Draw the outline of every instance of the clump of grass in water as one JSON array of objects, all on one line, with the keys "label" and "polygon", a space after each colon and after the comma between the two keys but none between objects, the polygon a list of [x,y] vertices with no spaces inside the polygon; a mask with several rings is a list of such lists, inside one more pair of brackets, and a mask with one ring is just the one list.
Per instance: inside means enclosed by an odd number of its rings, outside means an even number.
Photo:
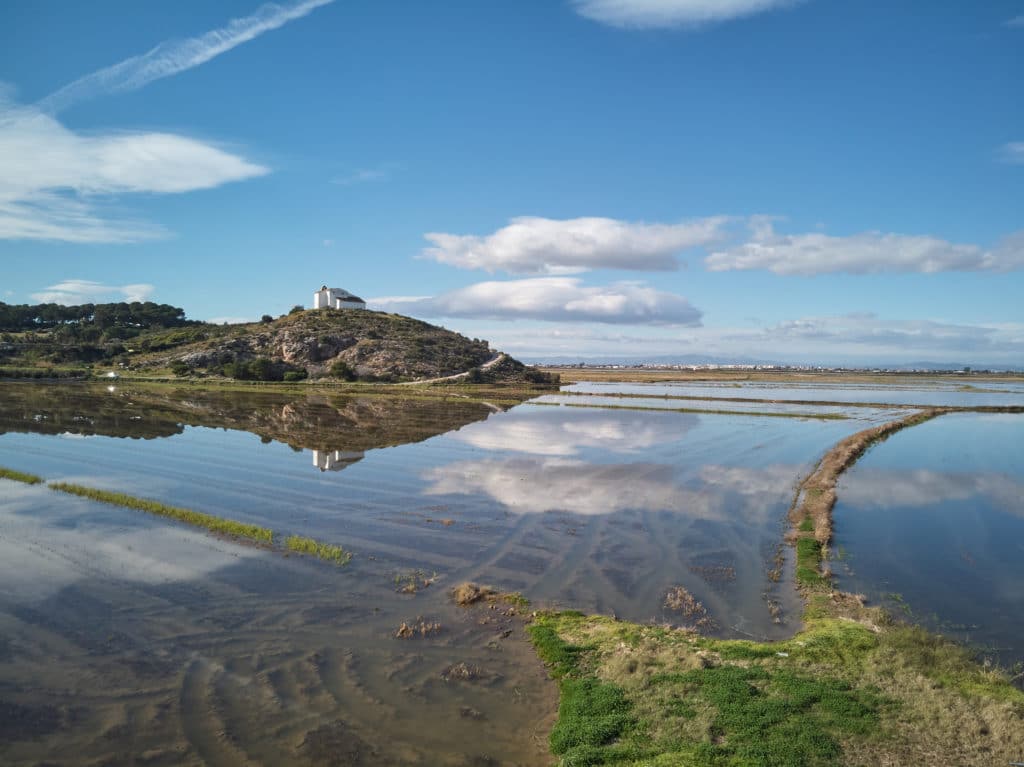
[{"label": "clump of grass in water", "polygon": [[346,551],[340,546],[320,542],[313,539],[292,535],[287,539],[285,544],[288,549],[299,553],[308,554],[334,563],[338,565],[345,565],[349,563],[352,557],[351,552]]},{"label": "clump of grass in water", "polygon": [[43,478],[35,475],[1,467],[0,468],[0,478],[16,481],[32,485],[39,484],[44,482]]},{"label": "clump of grass in water", "polygon": [[437,580],[438,576],[435,571],[430,577],[422,570],[416,569],[404,574],[399,573],[394,576],[394,581],[397,593],[410,594],[416,594],[418,591],[431,585]]},{"label": "clump of grass in water", "polygon": [[456,586],[451,590],[450,595],[455,603],[463,607],[471,605],[481,601],[492,602],[502,601],[522,610],[529,606],[529,600],[519,592],[501,592],[489,586],[483,586],[470,582],[464,582]]},{"label": "clump of grass in water", "polygon": [[171,506],[152,500],[140,498],[117,492],[108,491],[62,482],[51,482],[47,485],[52,489],[109,504],[138,510],[172,519],[217,533],[248,539],[262,543],[271,544],[273,540],[273,531],[263,527],[218,517],[184,508]]}]

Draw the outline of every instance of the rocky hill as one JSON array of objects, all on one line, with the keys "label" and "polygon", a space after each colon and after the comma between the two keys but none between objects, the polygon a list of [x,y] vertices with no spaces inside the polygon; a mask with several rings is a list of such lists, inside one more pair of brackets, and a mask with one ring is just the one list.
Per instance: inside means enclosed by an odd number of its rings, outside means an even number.
[{"label": "rocky hill", "polygon": [[443,378],[466,373],[469,380],[539,380],[543,375],[491,349],[486,341],[468,338],[458,333],[405,316],[374,311],[321,309],[297,311],[273,321],[223,326],[204,324],[162,331],[147,335],[129,355],[131,367],[146,369],[169,368],[179,375],[225,375],[230,377],[278,380],[330,377],[352,380],[396,382]]}]

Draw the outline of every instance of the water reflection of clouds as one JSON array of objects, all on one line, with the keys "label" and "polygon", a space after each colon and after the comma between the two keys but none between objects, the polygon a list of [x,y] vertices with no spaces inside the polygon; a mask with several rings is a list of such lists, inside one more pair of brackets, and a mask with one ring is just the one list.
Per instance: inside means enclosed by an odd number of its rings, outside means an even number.
[{"label": "water reflection of clouds", "polygon": [[427,470],[422,477],[430,483],[424,492],[428,495],[484,495],[516,513],[539,513],[560,511],[583,515],[604,515],[625,511],[667,511],[691,517],[752,524],[764,524],[787,502],[796,473],[795,466],[773,466],[759,469],[710,465],[700,468],[699,481],[681,482],[677,467],[656,463],[599,464],[557,457],[545,458],[514,457],[506,460],[463,461]]},{"label": "water reflection of clouds", "polygon": [[986,497],[992,499],[994,508],[1024,517],[1024,484],[1008,475],[996,473],[944,473],[921,469],[904,471],[866,468],[846,476],[839,491],[839,499],[845,505],[858,508],[882,509],[936,506],[947,501],[963,501],[971,498]]},{"label": "water reflection of clouds", "polygon": [[477,448],[490,451],[512,451],[542,456],[573,456],[587,448],[595,448],[617,453],[633,453],[678,440],[699,424],[699,418],[692,414],[666,413],[651,413],[639,411],[594,411],[576,408],[567,413],[559,408],[521,407],[503,415],[464,427],[454,437]]},{"label": "water reflection of clouds", "polygon": [[84,499],[65,497],[45,488],[20,486],[5,481],[0,507],[0,597],[11,602],[27,602],[41,600],[82,579],[100,578],[150,584],[194,580],[244,558],[261,555],[260,551],[219,540],[200,532],[139,516],[137,512],[109,508]]}]

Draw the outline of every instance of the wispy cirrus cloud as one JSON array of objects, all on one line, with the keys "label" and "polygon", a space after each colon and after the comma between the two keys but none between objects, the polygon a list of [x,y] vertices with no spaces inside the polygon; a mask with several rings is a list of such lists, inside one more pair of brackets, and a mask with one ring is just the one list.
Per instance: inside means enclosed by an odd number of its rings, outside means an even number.
[{"label": "wispy cirrus cloud", "polygon": [[563,277],[542,277],[521,280],[481,282],[432,297],[394,297],[370,299],[369,303],[376,308],[429,317],[456,317],[498,319],[529,319],[558,322],[572,321],[617,324],[677,326],[699,326],[702,313],[681,296],[657,290],[639,282],[619,282],[604,286],[585,286],[579,278]]},{"label": "wispy cirrus cloud", "polygon": [[1024,141],[1020,142],[1008,142],[1001,147],[998,154],[1001,161],[1012,164],[1024,164]]},{"label": "wispy cirrus cloud", "polygon": [[162,42],[149,51],[79,78],[41,100],[37,105],[43,111],[56,113],[78,102],[105,94],[136,90],[156,80],[174,75],[202,64],[246,42],[304,16],[334,0],[303,0],[284,5],[265,3],[249,16],[233,19],[225,26],[192,38]]},{"label": "wispy cirrus cloud", "polygon": [[572,0],[572,5],[580,15],[611,26],[630,28],[657,28],[695,26],[732,20],[780,8],[796,5],[804,0]]},{"label": "wispy cirrus cloud", "polygon": [[592,217],[559,220],[539,217],[520,217],[512,219],[508,225],[486,236],[431,232],[423,236],[434,245],[422,251],[423,257],[460,268],[485,270],[491,272],[500,270],[515,274],[568,274],[603,268],[631,270],[665,271],[679,269],[678,254],[685,250],[722,240],[729,218],[720,216],[671,224],[631,222],[608,218]]},{"label": "wispy cirrus cloud", "polygon": [[1004,22],[1004,26],[1012,28],[1019,28],[1024,29],[1024,15],[1019,15]]},{"label": "wispy cirrus cloud", "polygon": [[156,225],[109,213],[111,198],[124,194],[155,193],[159,194],[178,193],[210,188],[267,174],[270,170],[211,144],[183,136],[167,133],[114,132],[82,135],[67,128],[50,115],[35,108],[15,105],[0,95],[0,219],[0,239],[54,240],[81,243],[135,242],[165,235],[164,229]]},{"label": "wispy cirrus cloud", "polygon": [[153,285],[144,283],[113,286],[90,280],[76,279],[68,279],[31,294],[32,299],[41,303],[53,303],[65,305],[76,305],[88,303],[146,301],[155,289]]},{"label": "wispy cirrus cloud", "polygon": [[752,235],[748,241],[714,252],[704,260],[709,271],[766,270],[782,275],[811,275],[831,273],[865,274],[882,273],[932,273],[954,271],[981,271],[1006,272],[1024,268],[1024,231],[1012,233],[990,250],[975,244],[961,244],[926,235],[909,235],[871,231],[848,236],[831,236],[823,233],[781,234],[775,232],[770,219],[754,219],[752,226]]}]

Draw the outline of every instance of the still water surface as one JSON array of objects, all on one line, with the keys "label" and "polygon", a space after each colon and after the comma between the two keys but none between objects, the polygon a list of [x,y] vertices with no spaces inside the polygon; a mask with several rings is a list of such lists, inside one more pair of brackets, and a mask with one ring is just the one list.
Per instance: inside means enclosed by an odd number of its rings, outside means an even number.
[{"label": "still water surface", "polygon": [[861,592],[940,631],[983,648],[1008,665],[1024,659],[1024,450],[1024,416],[1013,414],[951,414],[899,433],[871,450],[840,481],[835,515],[835,542],[841,558],[837,565],[841,588]]},{"label": "still water surface", "polygon": [[[791,633],[795,600],[788,576],[776,585],[767,579],[796,481],[831,444],[862,425],[850,422],[522,405],[506,412],[480,403],[349,397],[299,397],[18,385],[0,387],[0,465],[56,479],[125,492],[343,545],[356,555],[345,569],[238,545],[137,513],[2,480],[0,491],[0,762],[126,763],[142,752],[152,764],[545,764],[547,730],[555,711],[554,691],[514,620],[500,610],[455,608],[445,590],[467,578],[523,593],[537,605],[570,606],[638,620],[686,622],[663,607],[666,590],[682,584],[707,606],[716,634],[777,637]],[[395,639],[396,627],[422,618],[443,628],[435,636]],[[434,583],[411,595],[397,592],[416,573]]]},{"label": "still water surface", "polygon": [[847,403],[884,403],[898,405],[997,406],[1024,405],[1024,385],[1014,382],[979,382],[937,381],[930,379],[887,385],[845,383],[827,384],[815,383],[727,382],[641,383],[581,382],[564,387],[564,391],[591,394],[623,393],[653,397],[752,398],[774,401],[796,400]]}]

